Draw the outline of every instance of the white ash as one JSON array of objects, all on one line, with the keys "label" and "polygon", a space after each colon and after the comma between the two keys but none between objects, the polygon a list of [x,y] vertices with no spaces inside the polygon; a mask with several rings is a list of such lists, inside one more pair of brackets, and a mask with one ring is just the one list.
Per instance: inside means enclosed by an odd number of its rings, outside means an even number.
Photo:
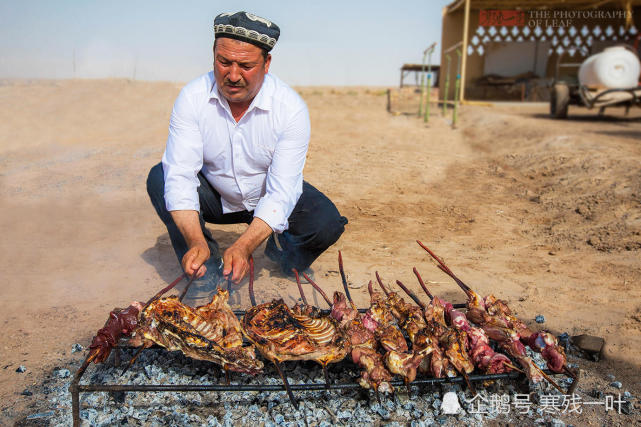
[{"label": "white ash", "polygon": [[[394,395],[380,395],[380,404],[373,392],[367,390],[293,391],[300,404],[298,410],[291,406],[286,392],[139,392],[113,393],[101,392],[80,394],[81,419],[84,425],[107,426],[118,424],[133,425],[188,425],[233,426],[243,424],[273,426],[329,426],[345,424],[379,425],[407,425],[418,426],[440,424],[448,426],[461,425],[479,426],[496,417],[472,413],[471,392],[462,390],[460,384],[445,384],[441,386],[411,387],[409,394],[405,387],[399,387]],[[111,362],[89,366],[80,384],[225,384],[225,374],[216,364],[188,359],[179,352],[168,352],[162,349],[150,349],[143,351],[130,369],[121,376],[124,367],[136,350],[123,350],[122,365],[116,369]],[[72,378],[54,374],[38,390],[34,389],[34,396],[45,393],[49,407],[39,409],[39,413],[49,410],[55,411],[47,420],[51,426],[72,425],[71,395],[68,389]],[[325,383],[321,368],[313,362],[287,362],[281,364],[291,384]],[[235,373],[230,374],[231,384],[281,384],[281,380],[273,366],[267,362],[264,374],[253,376]],[[335,383],[352,383],[359,375],[359,367],[345,361],[328,367],[330,382]],[[486,387],[476,382],[477,392],[488,396],[492,393],[503,393],[523,387],[519,382],[498,381]],[[456,415],[445,415],[440,412],[443,396],[449,390],[457,394],[461,407]],[[548,384],[538,384],[537,391],[538,395],[557,393]],[[545,367],[545,361],[534,353],[533,357],[538,366]],[[73,372],[77,369],[77,365],[67,367]]]}]

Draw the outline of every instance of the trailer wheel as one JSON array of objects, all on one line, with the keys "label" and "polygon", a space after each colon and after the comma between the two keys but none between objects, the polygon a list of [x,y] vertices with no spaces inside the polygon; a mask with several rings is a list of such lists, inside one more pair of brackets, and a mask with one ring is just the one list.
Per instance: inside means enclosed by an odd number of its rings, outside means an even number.
[{"label": "trailer wheel", "polygon": [[553,118],[562,119],[567,118],[568,108],[570,100],[569,88],[566,84],[562,83],[558,83],[553,86],[551,93],[550,102],[550,113]]}]

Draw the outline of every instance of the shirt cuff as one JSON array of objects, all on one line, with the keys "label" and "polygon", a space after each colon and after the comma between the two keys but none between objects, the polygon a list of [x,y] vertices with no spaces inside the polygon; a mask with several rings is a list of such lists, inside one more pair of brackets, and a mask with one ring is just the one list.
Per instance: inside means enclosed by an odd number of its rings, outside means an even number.
[{"label": "shirt cuff", "polygon": [[188,210],[194,210],[198,212],[200,211],[199,201],[198,199],[194,200],[192,198],[186,197],[182,194],[178,193],[171,193],[167,192],[169,193],[165,193],[165,204],[167,211]]},{"label": "shirt cuff", "polygon": [[270,226],[274,232],[279,233],[279,234],[288,229],[289,224],[288,219],[284,217],[282,205],[267,198],[263,197],[258,203],[254,211],[254,217],[258,217]]}]

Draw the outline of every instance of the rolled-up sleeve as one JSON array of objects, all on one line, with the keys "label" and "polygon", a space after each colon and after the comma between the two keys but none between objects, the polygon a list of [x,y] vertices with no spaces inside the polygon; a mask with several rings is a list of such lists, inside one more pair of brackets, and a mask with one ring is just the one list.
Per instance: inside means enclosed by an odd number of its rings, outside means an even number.
[{"label": "rolled-up sleeve", "polygon": [[175,101],[170,121],[169,132],[166,149],[162,159],[165,185],[165,203],[168,211],[183,210],[200,210],[198,192],[199,181],[197,175],[203,165],[203,141],[198,125],[197,115],[189,95],[183,89]]},{"label": "rolled-up sleeve", "polygon": [[272,161],[267,173],[264,196],[258,201],[253,215],[263,220],[277,233],[281,233],[288,228],[288,220],[302,192],[303,172],[310,136],[310,120],[307,108],[303,102],[301,107],[290,117],[284,130],[277,142]]}]

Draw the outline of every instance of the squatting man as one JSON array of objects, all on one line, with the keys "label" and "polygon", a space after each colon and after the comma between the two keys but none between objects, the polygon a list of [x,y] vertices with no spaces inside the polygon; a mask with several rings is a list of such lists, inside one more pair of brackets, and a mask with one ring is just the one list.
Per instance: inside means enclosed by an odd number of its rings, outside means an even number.
[{"label": "squatting man", "polygon": [[[272,57],[270,53],[280,35],[280,28],[269,20],[244,12],[219,14],[214,21],[213,70],[188,83],[178,95],[172,111],[166,148],[161,162],[151,169],[147,182],[147,189],[152,203],[168,231],[173,247],[185,273],[191,277],[195,274],[201,284],[215,287],[223,275],[238,284],[249,270],[249,258],[257,247],[267,239],[265,254],[276,263],[285,275],[291,276],[293,267],[302,272],[342,235],[347,221],[327,197],[303,179],[303,172],[310,135],[310,121],[306,105],[297,93],[274,75],[268,73]],[[223,224],[247,223],[248,227],[221,256],[218,245],[204,223]]]}]

